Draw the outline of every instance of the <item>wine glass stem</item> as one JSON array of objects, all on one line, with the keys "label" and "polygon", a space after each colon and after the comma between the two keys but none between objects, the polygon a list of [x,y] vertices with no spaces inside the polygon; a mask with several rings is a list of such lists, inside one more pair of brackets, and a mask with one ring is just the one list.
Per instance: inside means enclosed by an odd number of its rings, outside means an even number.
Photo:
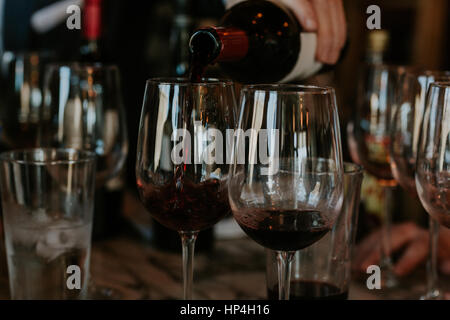
[{"label": "wine glass stem", "polygon": [[394,189],[393,187],[385,186],[384,189],[384,203],[382,225],[381,258],[380,263],[384,273],[383,280],[384,286],[387,288],[393,288],[396,284],[396,279],[395,275],[393,271],[393,265],[391,257],[391,237],[392,215],[392,208],[393,200],[392,198]]},{"label": "wine glass stem", "polygon": [[195,246],[195,242],[198,236],[198,232],[180,232],[182,243],[182,249],[183,271],[183,276],[184,292],[183,296],[184,300],[192,300],[192,294],[193,272],[194,254]]},{"label": "wine glass stem", "polygon": [[277,260],[278,260],[279,294],[279,300],[289,300],[290,290],[290,286],[291,268],[292,262],[295,256],[295,251],[287,251],[289,252],[282,251],[278,251]]},{"label": "wine glass stem", "polygon": [[438,258],[437,256],[438,252],[439,230],[439,223],[434,220],[431,216],[429,219],[429,233],[430,241],[429,246],[430,244],[429,259],[427,269],[428,273],[427,278],[427,293],[425,299],[434,299],[438,298],[440,294],[439,289],[437,284],[438,278],[437,266]]}]

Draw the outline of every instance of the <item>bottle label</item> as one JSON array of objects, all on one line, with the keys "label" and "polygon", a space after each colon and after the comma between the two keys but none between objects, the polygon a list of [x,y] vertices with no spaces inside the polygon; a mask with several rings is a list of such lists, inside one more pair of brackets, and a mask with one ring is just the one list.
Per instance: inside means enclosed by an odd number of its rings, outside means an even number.
[{"label": "bottle label", "polygon": [[318,72],[322,67],[322,63],[318,62],[315,58],[317,45],[317,33],[300,33],[301,42],[301,46],[299,56],[297,61],[294,67],[290,73],[284,78],[280,82],[284,83],[298,79],[304,79]]},{"label": "bottle label", "polygon": [[88,40],[97,40],[101,35],[102,30],[101,29],[102,23],[101,18],[101,6],[102,0],[89,0],[85,2],[83,27],[84,37]]},{"label": "bottle label", "polygon": [[241,30],[233,28],[214,28],[222,44],[221,50],[219,56],[216,60],[223,61],[230,61],[241,60],[247,55],[249,46],[248,38],[245,32]]}]

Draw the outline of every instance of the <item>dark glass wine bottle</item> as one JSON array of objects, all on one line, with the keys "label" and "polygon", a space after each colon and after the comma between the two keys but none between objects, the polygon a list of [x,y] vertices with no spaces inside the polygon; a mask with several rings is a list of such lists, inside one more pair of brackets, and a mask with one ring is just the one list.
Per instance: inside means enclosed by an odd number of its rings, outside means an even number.
[{"label": "dark glass wine bottle", "polygon": [[281,4],[263,0],[250,0],[241,2],[227,10],[222,19],[220,27],[200,28],[190,38],[190,48],[194,72],[193,81],[203,72],[202,68],[209,64],[219,63],[224,72],[234,80],[245,83],[280,82],[286,82],[306,78],[320,71],[325,66],[315,60],[317,37],[315,33],[304,32],[300,24],[292,12],[286,7]]},{"label": "dark glass wine bottle", "polygon": [[[101,240],[115,235],[120,232],[120,229],[123,224],[122,212],[124,184],[123,183],[123,174],[115,177],[102,186],[96,187],[93,229],[93,241]],[[102,46],[103,21],[102,17],[104,2],[103,0],[85,0],[84,5],[82,19],[82,42],[76,57],[77,62],[90,63],[105,63],[105,57]]]},{"label": "dark glass wine bottle", "polygon": [[102,29],[102,5],[103,0],[85,0],[82,18],[82,35],[83,39],[80,48],[79,53],[80,61],[92,63],[102,61],[101,47]]}]

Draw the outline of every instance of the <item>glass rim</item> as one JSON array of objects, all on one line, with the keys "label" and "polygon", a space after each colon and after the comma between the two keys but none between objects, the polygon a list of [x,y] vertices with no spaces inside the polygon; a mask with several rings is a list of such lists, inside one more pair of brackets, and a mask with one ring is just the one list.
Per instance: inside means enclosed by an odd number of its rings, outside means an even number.
[{"label": "glass rim", "polygon": [[450,78],[450,70],[421,70],[416,72],[412,71],[407,71],[405,75],[407,77],[417,79],[423,77],[430,78],[428,77],[446,78]]},{"label": "glass rim", "polygon": [[420,73],[424,71],[424,70],[417,66],[405,64],[384,63],[365,63],[366,68],[370,68],[380,70],[398,71],[396,70],[404,71],[405,74],[410,74],[408,73],[415,74]]},{"label": "glass rim", "polygon": [[151,78],[146,81],[147,86],[151,84],[156,85],[168,85],[191,86],[230,86],[235,85],[233,81],[228,79],[214,78],[201,78],[202,81],[198,82],[190,82],[189,78],[183,77],[157,77],[155,78]]},{"label": "glass rim", "polygon": [[271,92],[275,91],[279,93],[308,95],[311,94],[335,94],[335,89],[330,86],[303,85],[297,84],[271,84],[251,84],[245,85],[241,88],[241,92],[260,91]]},{"label": "glass rim", "polygon": [[[75,149],[69,148],[32,148],[28,149],[20,149],[4,152],[0,154],[0,162],[5,163],[13,163],[23,165],[68,165],[84,163],[93,162],[96,160],[96,153],[89,151]],[[37,152],[42,152],[46,153],[50,152],[54,152],[58,154],[70,155],[71,154],[77,154],[81,156],[77,159],[60,159],[38,160],[34,160],[30,159],[28,160],[18,159],[17,156],[26,154],[31,155],[39,153]]]},{"label": "glass rim", "polygon": [[446,80],[448,81],[437,81],[430,84],[430,87],[443,88],[450,88],[450,80]]},{"label": "glass rim", "polygon": [[450,77],[450,70],[426,70],[420,74],[418,75],[421,76],[427,76],[444,77]]},{"label": "glass rim", "polygon": [[56,54],[54,50],[6,50],[2,52],[1,56],[3,57],[8,54],[13,56],[14,57],[24,57],[28,58],[33,56],[44,57],[54,57]]},{"label": "glass rim", "polygon": [[361,165],[351,162],[343,162],[343,172],[344,176],[352,175],[350,176],[356,175],[360,175],[364,173],[364,167]]},{"label": "glass rim", "polygon": [[118,66],[114,64],[105,64],[98,62],[91,63],[87,62],[53,62],[46,65],[46,70],[51,70],[63,68],[69,68],[78,72],[86,71],[87,72],[91,71],[95,72],[102,71],[119,71]]}]

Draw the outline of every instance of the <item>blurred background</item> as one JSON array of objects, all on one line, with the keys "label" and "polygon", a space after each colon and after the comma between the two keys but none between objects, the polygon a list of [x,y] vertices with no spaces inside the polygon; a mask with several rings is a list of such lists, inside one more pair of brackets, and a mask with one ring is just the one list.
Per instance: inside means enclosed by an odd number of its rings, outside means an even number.
[{"label": "blurred background", "polygon": [[[153,77],[182,76],[186,74],[189,59],[188,50],[188,39],[193,30],[200,26],[217,24],[226,9],[223,0],[162,0],[142,1],[104,0],[102,4],[101,61],[105,63],[118,65],[121,74],[123,94],[128,126],[129,152],[126,167],[121,175],[107,184],[105,193],[114,195],[109,197],[114,204],[107,210],[110,218],[115,210],[119,218],[113,230],[120,229],[124,205],[131,212],[136,204],[132,204],[126,200],[135,195],[135,154],[139,120],[146,79]],[[307,82],[334,86],[337,90],[338,101],[346,161],[350,160],[346,145],[346,126],[355,108],[355,97],[358,75],[358,65],[364,62],[416,65],[431,69],[450,70],[450,2],[446,0],[369,0],[344,0],[348,26],[349,43],[345,56],[334,70],[307,80]],[[0,0],[0,53],[3,58],[5,52],[49,51],[55,61],[68,61],[83,43],[82,30],[68,30],[64,22],[45,32],[37,30],[31,23],[33,14],[57,1],[53,0]],[[382,193],[375,180],[367,176],[364,183],[363,200],[359,230],[363,234],[377,225],[377,215],[380,211]],[[398,189],[397,211],[394,216],[395,221],[412,219],[421,224],[426,222],[426,216],[417,201]],[[366,28],[366,8],[374,3],[381,8],[383,30],[371,31]],[[220,70],[212,68],[208,73],[220,77]],[[2,109],[15,108],[11,105],[0,105]],[[2,59],[2,72],[6,62]],[[3,150],[8,149],[8,145],[2,145]]]}]

